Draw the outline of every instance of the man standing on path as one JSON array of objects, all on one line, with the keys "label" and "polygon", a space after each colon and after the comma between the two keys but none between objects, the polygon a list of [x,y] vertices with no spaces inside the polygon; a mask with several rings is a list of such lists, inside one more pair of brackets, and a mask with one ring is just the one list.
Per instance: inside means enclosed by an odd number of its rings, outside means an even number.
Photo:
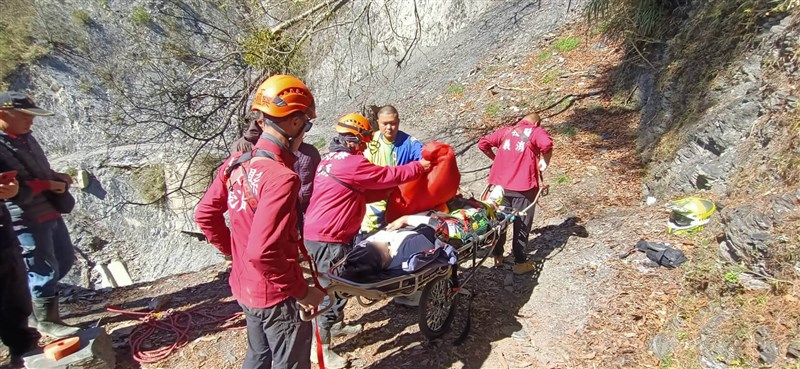
[{"label": "man standing on path", "polygon": [[[298,226],[302,235],[304,215],[309,205],[310,199],[313,189],[313,183],[317,167],[321,160],[320,154],[316,147],[307,143],[303,142],[294,153],[297,159],[294,165],[294,171],[298,174],[301,184],[300,191],[298,197]],[[240,152],[251,152],[263,132],[254,119],[251,124],[242,137],[234,143],[231,149],[231,153]]]},{"label": "man standing on path", "polygon": [[60,213],[72,211],[74,200],[68,192],[72,179],[69,175],[53,171],[42,149],[32,134],[33,119],[38,116],[53,116],[51,112],[38,108],[29,97],[19,92],[0,93],[0,161],[5,167],[16,171],[19,184],[18,195],[4,201],[11,216],[28,274],[28,284],[32,297],[33,313],[30,317],[29,324],[43,334],[56,338],[63,338],[77,333],[79,328],[66,325],[60,318],[57,282],[67,275],[75,260],[74,250],[67,227]]},{"label": "man standing on path", "polygon": [[[519,210],[527,208],[534,200],[539,187],[539,171],[545,171],[551,158],[553,142],[548,133],[540,127],[541,120],[538,114],[533,113],[526,116],[513,126],[502,128],[480,139],[478,145],[479,149],[493,161],[489,176],[489,184],[504,188],[503,205]],[[535,207],[531,207],[523,217],[516,217],[513,224],[512,252],[514,257],[513,271],[517,274],[529,273],[535,269],[534,263],[528,262],[524,252],[532,225]],[[503,251],[506,240],[506,232],[500,235],[494,250],[495,266],[504,263]],[[497,154],[492,150],[497,148]]]},{"label": "man standing on path", "polygon": [[[337,136],[330,143],[330,152],[324,156],[318,168],[304,231],[304,242],[320,273],[324,273],[335,263],[345,256],[350,249],[359,228],[359,223],[364,216],[366,201],[376,196],[385,195],[385,190],[420,177],[430,168],[430,162],[425,159],[400,166],[380,166],[370,163],[361,153],[372,137],[370,124],[366,118],[359,114],[349,114],[341,117],[336,127]],[[361,330],[361,326],[346,326],[342,325],[343,311],[347,300],[337,297],[331,310],[317,318],[326,368],[333,369],[344,368],[347,364],[346,360],[331,350],[330,345],[332,336],[354,334]],[[320,279],[324,289],[330,283],[327,279]],[[314,349],[311,357],[316,358]],[[324,305],[328,304],[327,296]]]},{"label": "man standing on path", "polygon": [[[303,369],[310,368],[309,355],[312,337],[312,325],[299,319],[300,308],[310,312],[323,300],[323,292],[305,282],[299,262],[299,256],[302,246],[297,227],[297,198],[300,187],[300,180],[292,168],[296,159],[294,153],[302,142],[304,134],[312,127],[311,119],[316,116],[314,98],[304,83],[295,77],[286,75],[275,75],[263,82],[256,92],[252,109],[259,112],[259,125],[263,132],[255,145],[255,153],[233,153],[199,203],[195,213],[195,220],[211,243],[227,256],[233,256],[230,282],[232,293],[244,311],[247,325],[248,347],[243,365],[243,369]],[[229,213],[231,228],[226,225],[225,212]]]},{"label": "man standing on path", "polygon": [[[387,105],[380,108],[377,115],[378,131],[374,133],[363,155],[373,164],[381,166],[394,166],[403,165],[422,159],[421,154],[423,146],[420,141],[404,132],[399,130],[400,119],[397,109],[391,105]],[[358,241],[375,232],[385,222],[384,217],[386,209],[386,200],[367,204],[366,213],[362,223]]]}]

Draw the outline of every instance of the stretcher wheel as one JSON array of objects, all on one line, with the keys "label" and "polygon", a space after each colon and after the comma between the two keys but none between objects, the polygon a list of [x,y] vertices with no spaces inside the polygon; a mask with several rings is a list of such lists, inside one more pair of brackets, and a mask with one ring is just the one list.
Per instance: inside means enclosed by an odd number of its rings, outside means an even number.
[{"label": "stretcher wheel", "polygon": [[422,333],[429,339],[435,339],[447,332],[453,320],[458,293],[453,290],[453,284],[451,278],[447,276],[442,276],[432,281],[425,286],[422,292],[419,307],[419,326]]}]

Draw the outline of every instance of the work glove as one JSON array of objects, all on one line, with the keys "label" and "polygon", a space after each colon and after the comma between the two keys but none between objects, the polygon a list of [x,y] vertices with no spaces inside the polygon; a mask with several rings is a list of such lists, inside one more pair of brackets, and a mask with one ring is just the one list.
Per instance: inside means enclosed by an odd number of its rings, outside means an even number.
[{"label": "work glove", "polygon": [[545,171],[548,165],[547,165],[546,161],[542,158],[540,158],[538,164],[539,169],[541,172]]}]

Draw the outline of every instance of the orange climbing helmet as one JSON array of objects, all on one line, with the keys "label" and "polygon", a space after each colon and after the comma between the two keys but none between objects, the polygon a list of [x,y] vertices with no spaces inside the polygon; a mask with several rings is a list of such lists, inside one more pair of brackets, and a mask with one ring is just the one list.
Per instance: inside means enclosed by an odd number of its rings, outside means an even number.
[{"label": "orange climbing helmet", "polygon": [[340,118],[336,126],[336,132],[340,134],[353,134],[362,141],[360,142],[366,143],[371,141],[373,132],[370,122],[363,115],[356,113],[351,113]]},{"label": "orange climbing helmet", "polygon": [[266,80],[258,87],[251,110],[256,111],[260,111],[269,116],[278,118],[282,118],[296,112],[304,112],[312,119],[316,118],[315,101],[313,96],[305,84],[299,78],[289,75],[273,75]]}]

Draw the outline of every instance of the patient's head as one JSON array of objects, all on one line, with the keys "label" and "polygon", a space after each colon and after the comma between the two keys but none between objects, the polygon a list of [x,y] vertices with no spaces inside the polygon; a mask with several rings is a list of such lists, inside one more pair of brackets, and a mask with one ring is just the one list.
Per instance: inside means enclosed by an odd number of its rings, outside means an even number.
[{"label": "patient's head", "polygon": [[388,244],[381,242],[366,242],[361,245],[355,247],[348,255],[345,264],[345,273],[341,275],[346,279],[357,280],[373,277],[379,274],[389,266],[391,259],[389,252]]},{"label": "patient's head", "polygon": [[387,269],[390,264],[392,259],[389,248],[389,244],[385,242],[370,241],[366,243],[365,247],[370,250],[369,252],[380,258],[382,269]]}]

